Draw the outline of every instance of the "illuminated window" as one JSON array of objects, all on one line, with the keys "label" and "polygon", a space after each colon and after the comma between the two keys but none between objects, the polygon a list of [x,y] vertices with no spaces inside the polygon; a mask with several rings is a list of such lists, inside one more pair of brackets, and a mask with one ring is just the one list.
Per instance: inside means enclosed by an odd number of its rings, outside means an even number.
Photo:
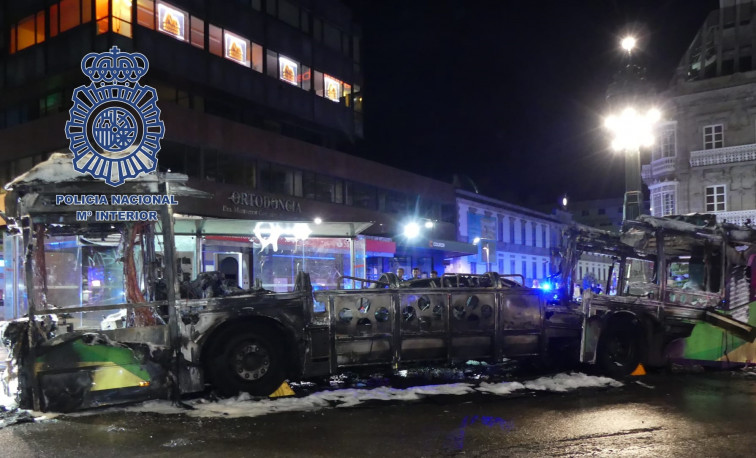
[{"label": "illuminated window", "polygon": [[154,30],[155,26],[155,21],[154,0],[137,0],[137,24],[145,27]]},{"label": "illuminated window", "polygon": [[35,16],[32,15],[19,21],[17,28],[17,50],[22,50],[35,44]]},{"label": "illuminated window", "polygon": [[324,86],[324,97],[335,102],[339,102],[339,101],[342,96],[343,87],[343,83],[339,80],[332,77],[327,74],[323,76]]},{"label": "illuminated window", "polygon": [[262,46],[252,42],[247,39],[226,30],[223,30],[224,57],[251,68],[262,73]]},{"label": "illuminated window", "polygon": [[204,39],[205,35],[204,30],[204,21],[192,15],[190,19],[191,37],[191,45],[204,49]]},{"label": "illuminated window", "polygon": [[222,29],[211,24],[210,24],[208,28],[209,44],[209,51],[213,54],[220,56],[223,56]]},{"label": "illuminated window", "polygon": [[168,4],[158,1],[157,6],[157,29],[162,32],[172,36],[183,41],[188,41],[188,38],[186,26],[188,25],[188,15],[187,13]]},{"label": "illuminated window", "polygon": [[16,42],[16,29],[15,25],[12,25],[10,31],[10,54],[11,54],[15,53],[17,49]]},{"label": "illuminated window", "polygon": [[293,85],[299,85],[299,63],[285,56],[279,55],[278,60],[278,64],[279,68],[278,73],[279,79]]},{"label": "illuminated window", "polygon": [[59,31],[63,32],[79,25],[81,18],[80,14],[81,10],[81,4],[80,0],[62,0],[59,4],[60,18]]},{"label": "illuminated window", "polygon": [[113,31],[120,34],[128,37],[132,37],[132,0],[112,0],[112,12],[113,24],[112,22]]},{"label": "illuminated window", "polygon": [[36,13],[36,43],[42,43],[45,39],[45,15],[44,11]]},{"label": "illuminated window", "polygon": [[[96,0],[95,15],[96,20],[97,24],[97,34],[102,34],[108,32],[109,28],[108,21],[109,21],[108,0]],[[61,9],[61,17],[62,15],[62,7]],[[63,30],[61,27],[61,31]]]},{"label": "illuminated window", "polygon": [[227,31],[224,31],[224,57],[246,66],[250,68],[250,44],[249,40]]},{"label": "illuminated window", "polygon": [[316,95],[321,96],[319,97],[324,97],[324,76],[322,72],[315,70],[314,73],[314,79],[315,91]]},{"label": "illuminated window", "polygon": [[663,182],[665,183],[655,184],[649,187],[651,194],[651,201],[652,205],[651,212],[653,216],[659,216],[661,217],[674,214],[676,213],[676,199],[677,183],[673,182]]},{"label": "illuminated window", "polygon": [[58,33],[58,6],[59,5],[55,4],[50,7],[50,37],[55,37]]}]

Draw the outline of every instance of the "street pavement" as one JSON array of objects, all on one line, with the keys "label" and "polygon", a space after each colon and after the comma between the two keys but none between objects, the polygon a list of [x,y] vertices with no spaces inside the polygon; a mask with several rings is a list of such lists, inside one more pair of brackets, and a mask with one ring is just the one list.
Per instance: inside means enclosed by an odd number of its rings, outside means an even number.
[{"label": "street pavement", "polygon": [[83,415],[59,416],[54,419],[13,425],[0,429],[0,457],[47,457],[212,456],[235,457],[336,457],[535,456],[756,457],[756,374],[738,371],[694,374],[656,374],[625,379],[622,387],[584,388],[564,393],[522,390],[505,396],[477,392],[458,396],[434,396],[415,401],[373,401],[349,408],[330,407],[308,412],[277,413],[250,418],[197,418],[184,415],[135,412],[121,409],[106,409]]}]

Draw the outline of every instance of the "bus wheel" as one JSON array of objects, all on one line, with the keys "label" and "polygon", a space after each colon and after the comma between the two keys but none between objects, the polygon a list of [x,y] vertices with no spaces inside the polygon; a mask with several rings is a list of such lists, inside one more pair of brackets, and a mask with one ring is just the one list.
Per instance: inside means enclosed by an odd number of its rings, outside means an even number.
[{"label": "bus wheel", "polygon": [[612,377],[622,377],[630,375],[641,361],[641,350],[639,329],[628,322],[617,322],[609,325],[602,331],[598,347],[597,361],[602,372]]},{"label": "bus wheel", "polygon": [[214,385],[220,394],[226,396],[233,396],[242,391],[257,396],[265,396],[274,392],[285,381],[284,366],[284,354],[281,347],[282,341],[264,329],[254,327],[233,335],[223,347],[214,361],[212,379]]}]

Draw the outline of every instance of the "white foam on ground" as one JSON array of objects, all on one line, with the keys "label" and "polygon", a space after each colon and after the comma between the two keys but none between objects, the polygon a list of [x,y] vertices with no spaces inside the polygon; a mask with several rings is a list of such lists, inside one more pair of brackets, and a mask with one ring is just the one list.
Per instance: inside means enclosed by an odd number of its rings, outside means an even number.
[{"label": "white foam on ground", "polygon": [[543,377],[522,383],[518,382],[499,383],[495,384],[483,383],[478,387],[478,391],[495,394],[509,394],[514,391],[525,389],[529,390],[563,392],[570,391],[575,389],[593,387],[618,387],[624,384],[608,377],[592,376],[580,373],[561,373],[551,377]]},{"label": "white foam on ground", "polygon": [[188,403],[194,410],[188,410],[173,405],[168,401],[152,401],[125,408],[128,412],[146,412],[162,414],[183,414],[193,417],[216,417],[221,418],[254,417],[281,412],[297,412],[312,411],[335,407],[351,407],[370,401],[414,401],[424,397],[442,395],[463,395],[478,392],[500,395],[506,395],[519,390],[551,391],[564,392],[580,388],[593,387],[620,387],[622,383],[610,378],[591,376],[580,373],[564,373],[549,377],[544,377],[524,382],[482,383],[478,386],[466,383],[420,386],[403,389],[384,387],[369,389],[346,389],[318,392],[302,397],[290,397],[256,400],[245,394],[235,397],[218,401],[196,400]]}]

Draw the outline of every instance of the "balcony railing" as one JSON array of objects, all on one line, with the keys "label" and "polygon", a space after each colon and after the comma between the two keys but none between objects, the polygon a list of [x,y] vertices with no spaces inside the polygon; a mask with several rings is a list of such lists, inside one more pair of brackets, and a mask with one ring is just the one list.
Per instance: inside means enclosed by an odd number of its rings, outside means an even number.
[{"label": "balcony railing", "polygon": [[756,144],[743,145],[713,149],[696,151],[691,151],[690,162],[691,167],[696,167],[723,164],[756,160]]},{"label": "balcony railing", "polygon": [[664,158],[654,160],[649,164],[642,166],[641,176],[646,181],[675,173],[675,157],[666,157]]},{"label": "balcony railing", "polygon": [[738,225],[745,226],[749,221],[749,219],[751,223],[756,223],[756,209],[752,210],[732,211],[714,212],[710,212],[715,214],[718,222],[726,222]]}]

